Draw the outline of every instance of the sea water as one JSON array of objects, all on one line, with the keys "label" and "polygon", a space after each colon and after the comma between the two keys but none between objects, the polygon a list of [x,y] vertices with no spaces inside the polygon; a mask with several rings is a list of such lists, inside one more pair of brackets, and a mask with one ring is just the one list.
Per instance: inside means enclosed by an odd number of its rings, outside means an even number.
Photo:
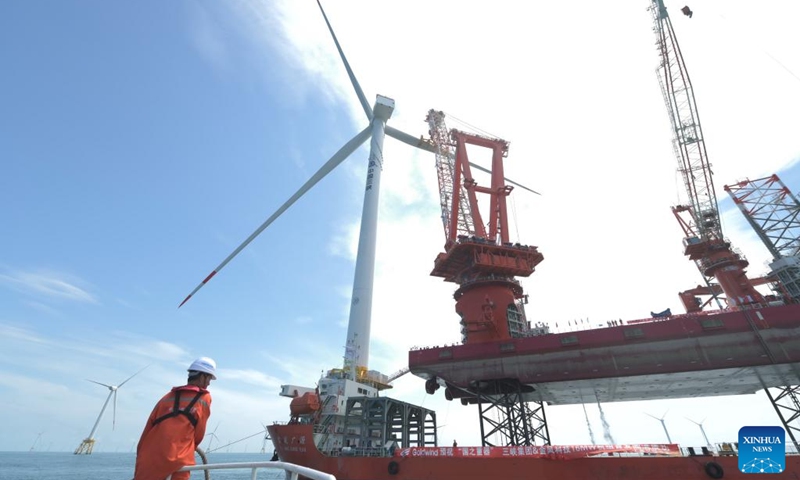
[{"label": "sea water", "polygon": [[[135,453],[110,453],[100,452],[89,455],[75,455],[70,452],[0,452],[0,480],[132,480],[135,462]],[[259,462],[270,461],[271,455],[258,453],[213,453],[208,455],[208,463]],[[250,480],[251,469],[239,469],[237,470],[213,470],[209,472],[211,480]],[[271,470],[259,469],[257,478],[261,480],[282,480],[286,477],[282,470]],[[203,472],[192,472],[191,480],[201,480],[205,478]]]}]

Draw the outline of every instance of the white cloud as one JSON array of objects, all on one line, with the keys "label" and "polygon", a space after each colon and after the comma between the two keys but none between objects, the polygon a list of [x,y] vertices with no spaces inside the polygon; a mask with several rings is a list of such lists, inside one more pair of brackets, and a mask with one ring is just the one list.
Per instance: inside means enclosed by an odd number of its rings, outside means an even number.
[{"label": "white cloud", "polygon": [[219,19],[200,4],[192,4],[193,8],[189,10],[190,31],[192,43],[200,54],[216,69],[221,72],[225,72],[229,69],[230,55],[223,36],[223,32],[218,24]]},{"label": "white cloud", "polygon": [[28,342],[39,343],[49,343],[49,341],[43,337],[36,334],[28,329],[23,328],[10,325],[0,324],[0,337],[11,338]]},{"label": "white cloud", "polygon": [[[113,409],[110,405],[98,427],[96,451],[127,451],[137,442],[145,421],[156,401],[169,390],[170,386],[183,383],[190,356],[182,347],[171,343],[120,332],[111,335],[105,345],[88,338],[52,338],[40,331],[0,323],[0,351],[5,352],[0,361],[0,392],[7,407],[3,419],[5,427],[0,433],[0,450],[18,450],[17,433],[33,430],[49,432],[54,450],[73,450],[89,432],[109,392],[106,388],[87,382],[86,378],[105,384],[119,384],[137,371],[143,370],[119,390],[116,409],[116,429],[111,429]],[[211,425],[219,423],[218,437],[226,442],[237,440],[260,429],[260,423],[285,417],[289,405],[277,393],[280,385],[287,382],[255,369],[223,369],[219,371],[220,380],[211,384],[213,404]],[[247,444],[253,452],[262,445],[262,438],[254,438]],[[55,401],[59,409],[51,408]]]},{"label": "white cloud", "polygon": [[37,297],[41,300],[66,300],[87,303],[98,304],[96,297],[80,286],[84,282],[76,277],[64,273],[45,271],[36,272],[26,271],[11,271],[5,274],[0,274],[0,284],[25,294]]},{"label": "white cloud", "polygon": [[283,97],[292,102],[305,102],[309,92],[313,89],[324,96],[332,103],[350,89],[349,85],[342,81],[330,83],[329,88],[317,89],[321,82],[327,82],[330,77],[339,71],[339,64],[336,58],[331,57],[328,50],[330,38],[325,30],[306,28],[309,17],[319,19],[319,14],[316,4],[312,2],[293,2],[286,0],[267,2],[256,0],[246,0],[228,5],[238,17],[240,25],[264,52],[270,52],[282,59],[281,69],[272,68],[272,65],[264,65],[265,75],[276,76],[283,79],[286,87]]},{"label": "white cloud", "polygon": [[268,388],[276,392],[280,385],[280,380],[256,370],[242,370],[220,369],[218,375],[219,377],[223,378],[227,381],[237,381],[252,385]]},{"label": "white cloud", "polygon": [[23,301],[22,303],[26,304],[33,309],[50,316],[57,317],[61,316],[63,314],[57,309],[49,306],[39,302],[33,301]]},{"label": "white cloud", "polygon": [[5,372],[0,378],[0,385],[17,390],[27,392],[32,394],[35,392],[47,392],[47,395],[53,397],[66,394],[69,390],[66,386],[55,383],[8,372]]},{"label": "white cloud", "polygon": [[350,260],[355,261],[357,249],[360,227],[360,222],[351,222],[345,225],[337,226],[330,239],[328,245],[328,251],[332,254]]}]

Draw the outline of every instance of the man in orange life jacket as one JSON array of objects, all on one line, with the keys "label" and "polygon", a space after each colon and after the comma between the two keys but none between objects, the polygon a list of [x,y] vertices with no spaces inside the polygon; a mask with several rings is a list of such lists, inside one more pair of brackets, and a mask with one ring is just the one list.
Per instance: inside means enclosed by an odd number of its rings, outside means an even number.
[{"label": "man in orange life jacket", "polygon": [[195,450],[205,436],[206,424],[210,414],[211,396],[207,389],[211,381],[216,379],[216,363],[212,358],[200,357],[189,366],[187,385],[174,388],[157,403],[149,417],[138,444],[134,480],[164,480],[172,474],[171,480],[189,480],[190,472],[174,473],[185,465],[195,465]]}]

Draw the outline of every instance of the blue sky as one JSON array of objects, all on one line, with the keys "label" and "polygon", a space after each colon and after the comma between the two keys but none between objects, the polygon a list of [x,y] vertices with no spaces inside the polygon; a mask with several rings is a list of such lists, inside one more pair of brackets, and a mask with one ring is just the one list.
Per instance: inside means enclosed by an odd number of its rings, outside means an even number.
[{"label": "blue sky", "polygon": [[[361,149],[303,198],[179,311],[176,306],[210,271],[366,123],[313,1],[237,2],[5,2],[0,5],[0,156],[3,166],[0,187],[0,394],[6,406],[0,413],[0,450],[27,450],[42,431],[37,448],[72,451],[89,432],[107,392],[91,382],[118,383],[145,366],[150,366],[120,390],[114,431],[109,411],[97,431],[97,451],[128,451],[137,440],[152,405],[170,386],[180,384],[191,358],[205,354],[218,360],[221,379],[213,384],[214,408],[209,427],[225,442],[258,432],[260,424],[288,418],[288,402],[276,395],[282,383],[313,385],[321,371],[341,364],[367,152]],[[394,98],[398,105],[390,124],[416,136],[426,134],[425,111],[434,107],[510,141],[507,175],[543,193],[540,198],[515,191],[512,222],[521,242],[538,245],[546,259],[524,285],[531,297],[530,320],[566,323],[570,319],[642,318],[668,307],[681,310],[676,293],[700,282],[696,270],[680,253],[680,231],[669,209],[682,195],[670,144],[668,121],[654,72],[657,60],[646,2],[524,6],[508,1],[500,4],[342,1],[325,3],[329,16],[370,103],[378,93]],[[799,8],[790,1],[754,11],[747,2],[716,0],[695,7],[691,21],[677,13],[682,4],[667,1],[695,87],[727,234],[750,259],[753,274],[763,273],[767,252],[723,193],[721,185],[778,172],[793,191],[800,184],[798,131],[800,98],[798,43],[790,21]],[[459,337],[449,286],[426,275],[443,243],[433,158],[386,139],[370,366],[389,374],[405,365],[410,346],[454,343]],[[714,441],[733,439],[741,424],[729,425],[730,414],[768,424],[778,421],[762,393],[749,397],[605,405],[614,438],[628,442],[662,441],[660,425],[636,412],[669,413],[672,439],[687,444],[702,445],[699,429],[682,417],[709,418],[705,428]],[[438,409],[443,442],[477,443],[476,412],[424,394],[423,381],[407,376],[398,381],[393,396]],[[554,407],[548,414],[555,443],[588,443],[581,407]],[[262,442],[255,437],[233,448],[255,452]],[[596,434],[601,431],[596,406],[589,408]],[[643,435],[641,419],[654,423]]]}]

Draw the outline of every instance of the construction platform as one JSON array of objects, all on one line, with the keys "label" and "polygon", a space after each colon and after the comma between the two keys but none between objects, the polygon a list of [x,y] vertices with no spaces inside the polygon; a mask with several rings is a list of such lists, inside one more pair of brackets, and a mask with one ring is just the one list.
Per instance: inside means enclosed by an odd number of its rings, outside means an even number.
[{"label": "construction platform", "polygon": [[447,395],[467,401],[469,391],[477,391],[496,380],[519,380],[526,401],[543,401],[553,405],[730,395],[752,393],[765,388],[800,384],[800,305],[783,305],[736,311],[719,311],[635,321],[612,327],[523,337],[503,341],[420,349],[409,352],[409,372],[424,379],[434,379],[449,387]]}]

